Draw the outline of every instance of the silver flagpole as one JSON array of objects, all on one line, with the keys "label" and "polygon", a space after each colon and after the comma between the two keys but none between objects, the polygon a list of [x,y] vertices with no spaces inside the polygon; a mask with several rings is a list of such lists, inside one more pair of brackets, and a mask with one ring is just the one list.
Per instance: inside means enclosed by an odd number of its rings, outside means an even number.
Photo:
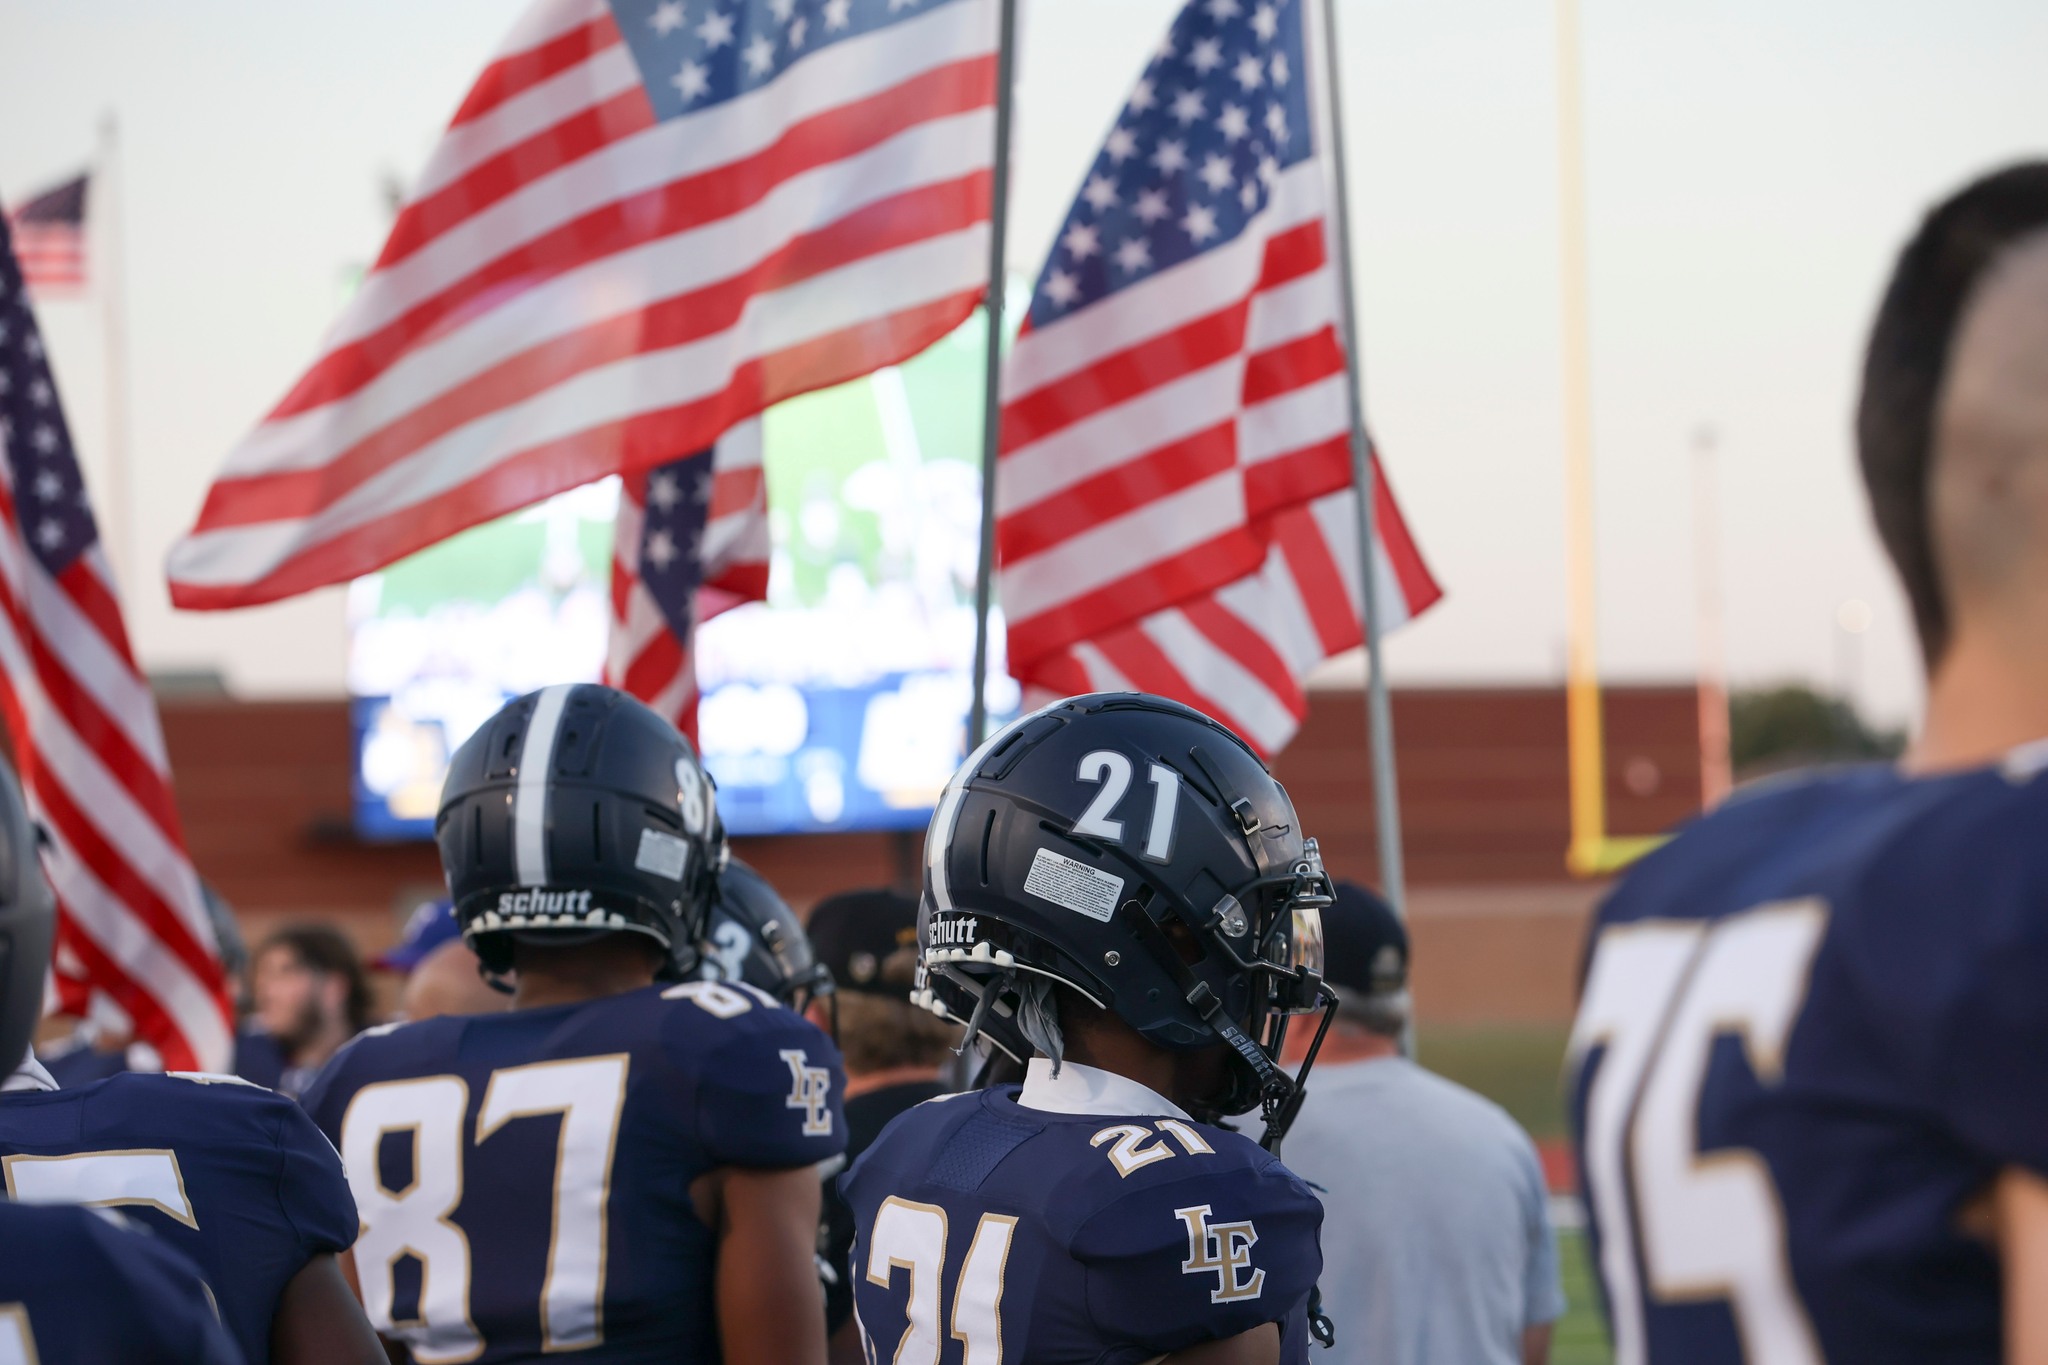
[{"label": "silver flagpole", "polygon": [[99,126],[99,144],[89,182],[87,215],[94,246],[90,266],[100,300],[105,361],[106,441],[106,483],[97,501],[106,514],[100,538],[117,584],[130,601],[142,591],[134,551],[134,474],[129,446],[126,311],[121,214],[125,211],[119,173],[119,138],[116,114],[110,109],[103,114]]},{"label": "silver flagpole", "polygon": [[975,595],[975,638],[967,750],[978,749],[987,732],[986,688],[989,658],[989,618],[992,602],[996,528],[995,490],[1000,424],[999,388],[1004,321],[1007,209],[1013,93],[1016,0],[1000,0],[995,131],[988,284],[984,307],[988,330],[985,356],[980,538]]},{"label": "silver flagpole", "polygon": [[1322,30],[1324,103],[1334,196],[1332,229],[1340,295],[1340,313],[1352,413],[1351,443],[1360,541],[1360,577],[1369,672],[1366,697],[1378,855],[1383,894],[1398,914],[1405,918],[1405,881],[1391,711],[1383,659],[1379,600],[1377,595],[1375,479],[1363,408],[1359,335],[1355,311],[1346,161],[1344,149],[1334,0],[1322,0]]}]

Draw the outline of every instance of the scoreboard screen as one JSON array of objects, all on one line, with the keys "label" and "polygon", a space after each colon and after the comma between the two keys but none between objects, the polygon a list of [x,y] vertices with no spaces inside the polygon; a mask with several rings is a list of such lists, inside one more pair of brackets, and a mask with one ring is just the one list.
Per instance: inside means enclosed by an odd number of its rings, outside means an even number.
[{"label": "scoreboard screen", "polygon": [[[979,534],[982,326],[980,316],[905,365],[771,408],[764,425],[772,550],[769,601],[735,608],[698,627],[699,747],[719,787],[721,812],[732,834],[922,828],[942,785],[963,756],[973,642],[973,586]],[[358,834],[376,840],[428,838],[449,754],[509,698],[552,683],[599,680],[605,657],[616,480],[606,480],[468,531],[354,583],[349,591],[350,685],[356,751],[354,809]],[[1014,714],[1019,690],[1002,672],[1000,613],[992,621],[991,715]]]}]

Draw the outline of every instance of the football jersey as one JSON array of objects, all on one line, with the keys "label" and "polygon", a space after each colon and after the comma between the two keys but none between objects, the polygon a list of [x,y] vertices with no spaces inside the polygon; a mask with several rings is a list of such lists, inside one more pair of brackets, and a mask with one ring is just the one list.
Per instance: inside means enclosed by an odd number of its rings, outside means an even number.
[{"label": "football jersey", "polygon": [[275,1309],[283,1288],[315,1255],[345,1250],[357,1237],[357,1213],[335,1151],[294,1102],[233,1077],[125,1073],[75,1089],[12,1091],[0,1095],[0,1162],[9,1198],[24,1202],[115,1206],[193,1264],[217,1297],[221,1318],[251,1365],[267,1362]]},{"label": "football jersey", "polygon": [[2048,783],[2039,773],[2043,753],[1995,768],[1914,779],[1878,766],[1807,777],[1735,797],[1634,868],[1597,914],[1572,1048],[1571,1100],[1598,1264],[1621,1365],[1804,1365],[1808,1362],[1995,1362],[2000,1359],[2000,1278],[1992,1246],[1970,1229],[1966,1210],[2007,1165],[2048,1174]]},{"label": "football jersey", "polygon": [[839,1054],[816,1027],[743,983],[691,982],[585,1002],[477,1016],[448,1016],[371,1030],[338,1053],[305,1097],[308,1110],[339,1147],[364,1220],[355,1260],[372,1326],[405,1341],[417,1362],[526,1360],[564,1349],[600,1361],[711,1361],[719,1358],[713,1298],[716,1238],[693,1211],[690,1183],[715,1167],[797,1168],[837,1157],[845,1143]]},{"label": "football jersey", "polygon": [[[1306,1303],[1320,1269],[1321,1206],[1307,1187],[1274,1157],[1242,1135],[1198,1123],[1136,1082],[1068,1062],[1055,1082],[1048,1061],[1037,1059],[1023,1088],[1008,1086],[930,1101],[899,1116],[840,1181],[856,1223],[852,1270],[857,1314],[871,1360],[1132,1364],[1274,1322],[1282,1324],[1282,1362],[1297,1365],[1307,1358]],[[1046,1105],[1091,1112],[1057,1112],[1020,1103],[1020,1093]]]},{"label": "football jersey", "polygon": [[207,1288],[192,1265],[145,1230],[123,1225],[119,1216],[81,1208],[0,1204],[0,1243],[14,1250],[0,1259],[0,1362],[14,1365],[80,1365],[119,1361],[123,1365],[243,1365],[244,1359],[213,1312]]}]

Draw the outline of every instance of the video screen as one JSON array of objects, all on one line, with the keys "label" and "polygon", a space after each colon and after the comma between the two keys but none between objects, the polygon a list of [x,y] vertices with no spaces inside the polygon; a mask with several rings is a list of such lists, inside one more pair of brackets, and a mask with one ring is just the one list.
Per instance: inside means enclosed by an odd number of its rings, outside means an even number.
[{"label": "video screen", "polygon": [[[964,756],[974,634],[973,591],[979,528],[983,324],[979,316],[905,365],[771,408],[763,423],[773,550],[768,601],[734,608],[697,628],[700,745],[728,831],[740,835],[923,827],[945,781]],[[349,681],[356,748],[354,810],[357,833],[374,841],[429,838],[449,755],[508,699],[548,684],[601,678],[609,624],[610,557],[618,482],[606,480],[461,534],[351,585]],[[1000,614],[991,623],[990,713],[996,722],[1016,713],[1020,691],[1004,672]]]}]

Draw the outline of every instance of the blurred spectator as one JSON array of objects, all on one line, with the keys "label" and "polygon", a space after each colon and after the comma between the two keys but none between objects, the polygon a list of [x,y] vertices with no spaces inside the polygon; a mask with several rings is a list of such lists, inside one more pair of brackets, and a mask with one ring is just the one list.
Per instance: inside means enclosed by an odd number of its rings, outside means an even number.
[{"label": "blurred spectator", "polygon": [[[818,903],[806,925],[816,959],[830,970],[836,986],[839,1044],[846,1072],[845,1111],[848,1132],[847,1165],[856,1160],[898,1113],[947,1092],[940,1075],[959,1039],[959,1029],[908,1003],[917,961],[916,902],[890,890],[846,892]],[[850,1258],[854,1229],[851,1212],[828,1183],[825,1214],[825,1255],[838,1280],[826,1286],[832,1362],[862,1362],[858,1326],[853,1323]],[[811,1014],[820,1027],[830,1027],[823,1003],[813,1003]]]},{"label": "blurred spectator", "polygon": [[429,956],[444,945],[460,938],[460,928],[454,913],[452,900],[442,898],[421,902],[408,917],[399,942],[375,959],[373,965],[380,970],[408,976]]},{"label": "blurred spectator", "polygon": [[[1553,1324],[1565,1307],[1541,1166],[1529,1136],[1498,1106],[1403,1057],[1399,1041],[1409,1022],[1408,935],[1392,909],[1374,893],[1346,882],[1325,914],[1327,979],[1339,995],[1340,1007],[1308,1083],[1306,1102],[1284,1145],[1283,1162],[1322,1192],[1324,1270],[1320,1285],[1337,1328],[1336,1346],[1315,1356],[1329,1365],[1544,1365]],[[1297,1067],[1314,1033],[1314,1017],[1302,1017],[1288,1035],[1288,1061]]]},{"label": "blurred spectator", "polygon": [[403,976],[397,1000],[397,1017],[411,1022],[441,1016],[499,1012],[509,1007],[509,995],[494,988],[483,978],[480,961],[462,938],[451,900],[444,898],[420,903],[409,916],[399,942],[372,961],[377,969]]},{"label": "blurred spectator", "polygon": [[510,1007],[512,997],[493,988],[482,976],[480,960],[467,944],[459,938],[441,943],[417,963],[405,980],[399,999],[400,1016],[410,1022],[446,1015],[471,1015],[504,1011]]},{"label": "blurred spectator", "polygon": [[[110,998],[94,992],[89,1016],[77,1021],[69,1035],[36,1047],[36,1054],[60,1088],[76,1088],[126,1071],[161,1072],[162,1057],[149,1044],[134,1039],[132,1021]],[[232,1073],[265,1088],[276,1088],[284,1063],[275,1041],[250,1018],[249,953],[232,908],[209,882],[199,884],[203,903],[236,1017]]]},{"label": "blurred spectator", "polygon": [[329,925],[305,924],[281,929],[266,939],[253,956],[254,1016],[279,1047],[285,1064],[275,1089],[295,1098],[332,1054],[369,1023],[370,990],[366,971],[350,940]]}]

